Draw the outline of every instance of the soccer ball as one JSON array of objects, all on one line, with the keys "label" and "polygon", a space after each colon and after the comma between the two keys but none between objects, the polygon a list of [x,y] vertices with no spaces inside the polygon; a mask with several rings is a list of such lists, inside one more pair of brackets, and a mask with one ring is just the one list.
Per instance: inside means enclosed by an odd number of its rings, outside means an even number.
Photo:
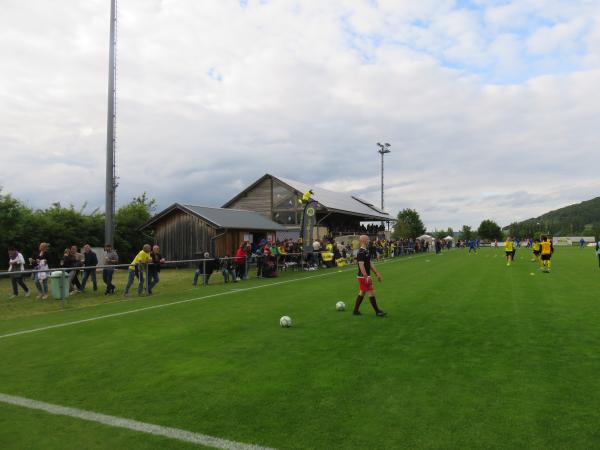
[{"label": "soccer ball", "polygon": [[336,304],[336,310],[339,311],[345,311],[345,303],[341,301],[338,301]]},{"label": "soccer ball", "polygon": [[292,326],[292,321],[290,317],[288,316],[284,316],[280,318],[280,323],[281,327],[287,328]]}]

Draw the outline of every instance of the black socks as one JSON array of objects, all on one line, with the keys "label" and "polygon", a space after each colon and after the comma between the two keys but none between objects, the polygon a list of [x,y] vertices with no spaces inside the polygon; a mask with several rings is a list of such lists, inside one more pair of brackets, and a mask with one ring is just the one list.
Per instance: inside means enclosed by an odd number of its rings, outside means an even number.
[{"label": "black socks", "polygon": [[354,312],[358,312],[361,304],[364,298],[364,296],[358,295],[356,299],[354,308]]},{"label": "black socks", "polygon": [[376,300],[376,298],[374,297],[370,297],[369,299],[372,306],[376,313],[381,311],[379,310]]}]

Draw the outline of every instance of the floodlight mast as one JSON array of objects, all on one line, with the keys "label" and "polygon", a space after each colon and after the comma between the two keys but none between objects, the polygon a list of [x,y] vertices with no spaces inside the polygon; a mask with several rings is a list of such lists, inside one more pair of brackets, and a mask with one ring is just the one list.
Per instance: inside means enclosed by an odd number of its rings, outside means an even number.
[{"label": "floodlight mast", "polygon": [[391,150],[389,150],[390,144],[388,143],[382,144],[378,142],[377,146],[381,148],[377,152],[381,154],[381,210],[384,211],[384,155],[391,152]]},{"label": "floodlight mast", "polygon": [[116,46],[117,41],[116,34],[117,17],[116,12],[117,4],[117,0],[111,0],[110,34],[109,49],[108,96],[107,128],[106,165],[105,226],[105,244],[114,245],[114,233],[115,227],[114,223],[116,179],[115,174],[115,157],[116,137],[115,133],[116,119]]}]

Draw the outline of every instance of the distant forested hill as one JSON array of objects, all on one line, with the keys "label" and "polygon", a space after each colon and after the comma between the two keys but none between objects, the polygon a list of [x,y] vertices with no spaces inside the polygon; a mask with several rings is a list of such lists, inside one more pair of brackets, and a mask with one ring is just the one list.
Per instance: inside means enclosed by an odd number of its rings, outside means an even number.
[{"label": "distant forested hill", "polygon": [[557,236],[565,236],[569,235],[574,236],[584,235],[589,236],[600,236],[600,196],[592,199],[551,211],[535,218],[531,218],[521,222],[516,222],[504,228],[511,234],[522,237],[527,237],[547,233]]}]

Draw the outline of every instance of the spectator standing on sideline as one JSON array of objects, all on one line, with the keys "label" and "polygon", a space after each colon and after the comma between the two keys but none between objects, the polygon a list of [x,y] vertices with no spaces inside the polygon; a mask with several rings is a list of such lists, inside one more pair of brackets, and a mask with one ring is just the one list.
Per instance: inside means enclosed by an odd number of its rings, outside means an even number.
[{"label": "spectator standing on sideline", "polygon": [[208,285],[210,277],[214,271],[219,269],[219,262],[217,258],[211,258],[210,253],[205,251],[204,256],[204,260],[199,262],[198,268],[195,272],[194,276],[193,285],[197,287],[197,282],[200,274],[204,275],[203,276],[203,285]]},{"label": "spectator standing on sideline", "polygon": [[[38,252],[33,257],[28,259],[34,270],[43,270],[48,269],[48,264],[49,256],[48,252],[49,244],[44,242],[39,245]],[[47,272],[36,272],[34,275],[34,281],[38,292],[37,299],[48,299],[48,282],[47,278],[48,276]]]},{"label": "spectator standing on sideline", "polygon": [[149,244],[145,244],[140,252],[135,256],[128,269],[128,280],[124,292],[124,297],[129,297],[129,290],[135,278],[137,277],[139,281],[137,291],[138,295],[142,295],[144,287],[144,273],[147,265],[151,260],[151,247]]},{"label": "spectator standing on sideline", "polygon": [[227,255],[223,258],[221,268],[223,277],[225,283],[228,283],[230,279],[234,282],[238,282],[237,281],[235,270],[235,265],[229,255]]},{"label": "spectator standing on sideline", "polygon": [[[84,290],[88,279],[91,277],[93,286],[93,291],[96,292],[97,290],[96,267],[98,264],[98,259],[96,253],[92,251],[90,244],[84,244],[84,265],[86,268],[83,272],[84,272],[81,284],[82,286],[82,291]],[[88,267],[92,267],[94,268],[87,268]]]},{"label": "spectator standing on sideline", "polygon": [[265,264],[265,257],[264,253],[266,242],[263,240],[261,240],[254,254],[256,258],[256,266],[257,270],[256,275],[257,279],[262,277],[262,271]]},{"label": "spectator standing on sideline", "polygon": [[244,240],[240,245],[236,252],[235,262],[236,268],[237,280],[246,279],[246,261],[248,255],[246,251],[246,243]]},{"label": "spectator standing on sideline", "polygon": [[159,280],[159,274],[161,267],[165,260],[160,253],[160,248],[157,244],[152,247],[151,258],[151,263],[148,268],[148,295],[152,295],[152,289],[158,284]]},{"label": "spectator standing on sideline", "polygon": [[[78,256],[77,247],[74,245],[69,248],[65,250],[63,257],[63,267],[67,269],[73,269],[80,266],[80,262]],[[69,270],[65,272],[67,272],[71,290],[70,294],[74,294],[82,291],[82,287],[77,276],[77,270]]]},{"label": "spectator standing on sideline", "polygon": [[13,293],[9,298],[11,299],[18,296],[18,286],[21,286],[24,292],[24,296],[27,297],[30,295],[30,292],[23,280],[23,276],[22,272],[24,271],[25,260],[22,254],[13,247],[8,249],[9,261],[9,267],[8,271],[12,273],[11,276],[11,281]]},{"label": "spectator standing on sideline", "polygon": [[312,245],[313,249],[312,258],[312,263],[313,267],[318,268],[320,264],[320,260],[321,256],[320,252],[321,250],[321,244],[319,240],[317,239],[316,238]]},{"label": "spectator standing on sideline", "polygon": [[[116,286],[112,284],[112,280],[114,272],[114,267],[105,267],[103,270],[103,280],[106,285],[105,295],[114,294]],[[118,264],[118,256],[117,252],[113,249],[111,244],[106,244],[104,250],[104,266],[112,266]]]},{"label": "spectator standing on sideline", "polygon": [[584,248],[585,246],[585,239],[584,241],[583,236],[580,240],[580,248]]}]

